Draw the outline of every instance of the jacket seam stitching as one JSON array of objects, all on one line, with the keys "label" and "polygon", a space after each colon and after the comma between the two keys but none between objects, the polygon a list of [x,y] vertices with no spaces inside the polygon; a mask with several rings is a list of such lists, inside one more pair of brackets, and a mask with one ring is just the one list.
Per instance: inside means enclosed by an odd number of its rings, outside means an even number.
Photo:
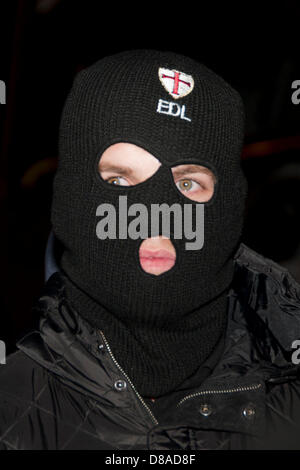
[{"label": "jacket seam stitching", "polygon": [[[28,406],[22,414],[17,417],[16,418],[13,423],[9,426],[8,427],[0,437],[0,442],[4,440],[3,439],[18,423],[22,419],[29,413],[33,405],[35,405],[35,402],[30,401]],[[39,391],[35,397],[35,400],[39,398],[41,396],[44,391],[46,387],[46,384],[44,384],[44,385],[40,391]]]}]

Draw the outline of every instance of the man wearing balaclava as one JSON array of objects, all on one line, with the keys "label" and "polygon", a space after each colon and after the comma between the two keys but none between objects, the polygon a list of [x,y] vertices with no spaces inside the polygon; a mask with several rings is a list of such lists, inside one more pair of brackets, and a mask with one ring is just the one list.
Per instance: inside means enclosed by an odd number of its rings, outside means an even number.
[{"label": "man wearing balaclava", "polygon": [[[100,60],[77,75],[67,99],[61,119],[59,164],[54,183],[52,214],[53,233],[62,250],[58,270],[48,281],[36,308],[40,316],[39,328],[21,340],[6,369],[1,370],[1,388],[6,405],[0,413],[0,444],[3,448],[66,449],[137,449],[160,450],[300,448],[300,438],[293,432],[300,429],[300,395],[297,341],[300,337],[300,288],[286,271],[240,244],[246,189],[240,158],[244,134],[244,112],[240,96],[225,81],[203,65],[175,53],[139,50],[120,53]],[[101,172],[101,159],[117,145],[128,145],[152,157],[159,164],[151,176],[131,184],[119,172],[107,180]],[[144,222],[150,228],[152,206],[176,207],[183,215],[180,237],[174,220],[167,237],[161,223],[142,237],[131,237],[128,227],[136,206],[142,204],[149,216]],[[142,268],[140,251],[146,242],[166,238],[176,254],[173,266],[158,276]],[[181,187],[174,180],[175,169],[186,166],[204,170],[214,181],[213,194],[206,200],[188,197],[189,179],[181,180]],[[193,246],[186,230],[188,216],[193,215],[193,229],[198,225],[197,215],[202,214],[203,244]],[[99,234],[99,220],[110,207],[117,210],[105,237]],[[125,199],[128,217],[122,211]]]}]

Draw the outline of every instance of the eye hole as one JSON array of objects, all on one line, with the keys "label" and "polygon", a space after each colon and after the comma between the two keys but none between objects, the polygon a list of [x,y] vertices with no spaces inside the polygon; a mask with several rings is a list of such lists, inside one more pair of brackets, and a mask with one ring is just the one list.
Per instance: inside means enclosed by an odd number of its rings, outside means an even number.
[{"label": "eye hole", "polygon": [[150,178],[158,169],[161,165],[160,161],[151,154],[142,148],[133,144],[126,143],[122,143],[113,144],[104,151],[100,158],[98,165],[98,170],[100,175],[103,180],[110,184],[118,186],[134,186]]},{"label": "eye hole", "polygon": [[192,200],[199,202],[208,202],[213,196],[216,179],[212,171],[202,165],[190,164],[180,165],[171,168],[176,187],[187,197]]}]

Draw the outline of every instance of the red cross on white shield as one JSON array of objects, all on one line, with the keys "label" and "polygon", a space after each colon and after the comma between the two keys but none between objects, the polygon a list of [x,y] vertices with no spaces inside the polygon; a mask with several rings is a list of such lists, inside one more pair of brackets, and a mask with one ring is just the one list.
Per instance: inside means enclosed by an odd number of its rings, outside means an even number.
[{"label": "red cross on white shield", "polygon": [[164,68],[159,68],[158,75],[161,83],[168,93],[175,99],[181,98],[189,94],[193,90],[194,86],[194,81],[192,76],[176,70],[172,70]]}]

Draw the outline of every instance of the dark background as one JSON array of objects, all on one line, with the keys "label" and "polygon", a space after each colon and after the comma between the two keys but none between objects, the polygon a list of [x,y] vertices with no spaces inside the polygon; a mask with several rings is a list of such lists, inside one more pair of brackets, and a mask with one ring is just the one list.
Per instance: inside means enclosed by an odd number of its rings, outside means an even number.
[{"label": "dark background", "polygon": [[241,93],[247,113],[245,145],[242,160],[249,185],[249,192],[243,241],[254,249],[287,267],[295,278],[300,279],[300,105],[294,105],[291,100],[293,80],[300,80],[300,5],[298,0],[278,3],[243,1],[241,6],[212,2],[138,2],[115,2],[63,0],[17,1],[1,1],[0,12],[0,39],[1,43],[0,80],[6,81],[7,93],[6,105],[0,105],[0,195],[1,217],[0,254],[0,339],[5,340],[9,351],[14,349],[15,341],[32,326],[31,306],[38,296],[44,281],[44,253],[50,229],[50,213],[52,182],[56,166],[58,129],[61,110],[75,74],[81,69],[106,55],[128,49],[147,48],[170,50],[188,55],[204,63],[222,76]]}]

